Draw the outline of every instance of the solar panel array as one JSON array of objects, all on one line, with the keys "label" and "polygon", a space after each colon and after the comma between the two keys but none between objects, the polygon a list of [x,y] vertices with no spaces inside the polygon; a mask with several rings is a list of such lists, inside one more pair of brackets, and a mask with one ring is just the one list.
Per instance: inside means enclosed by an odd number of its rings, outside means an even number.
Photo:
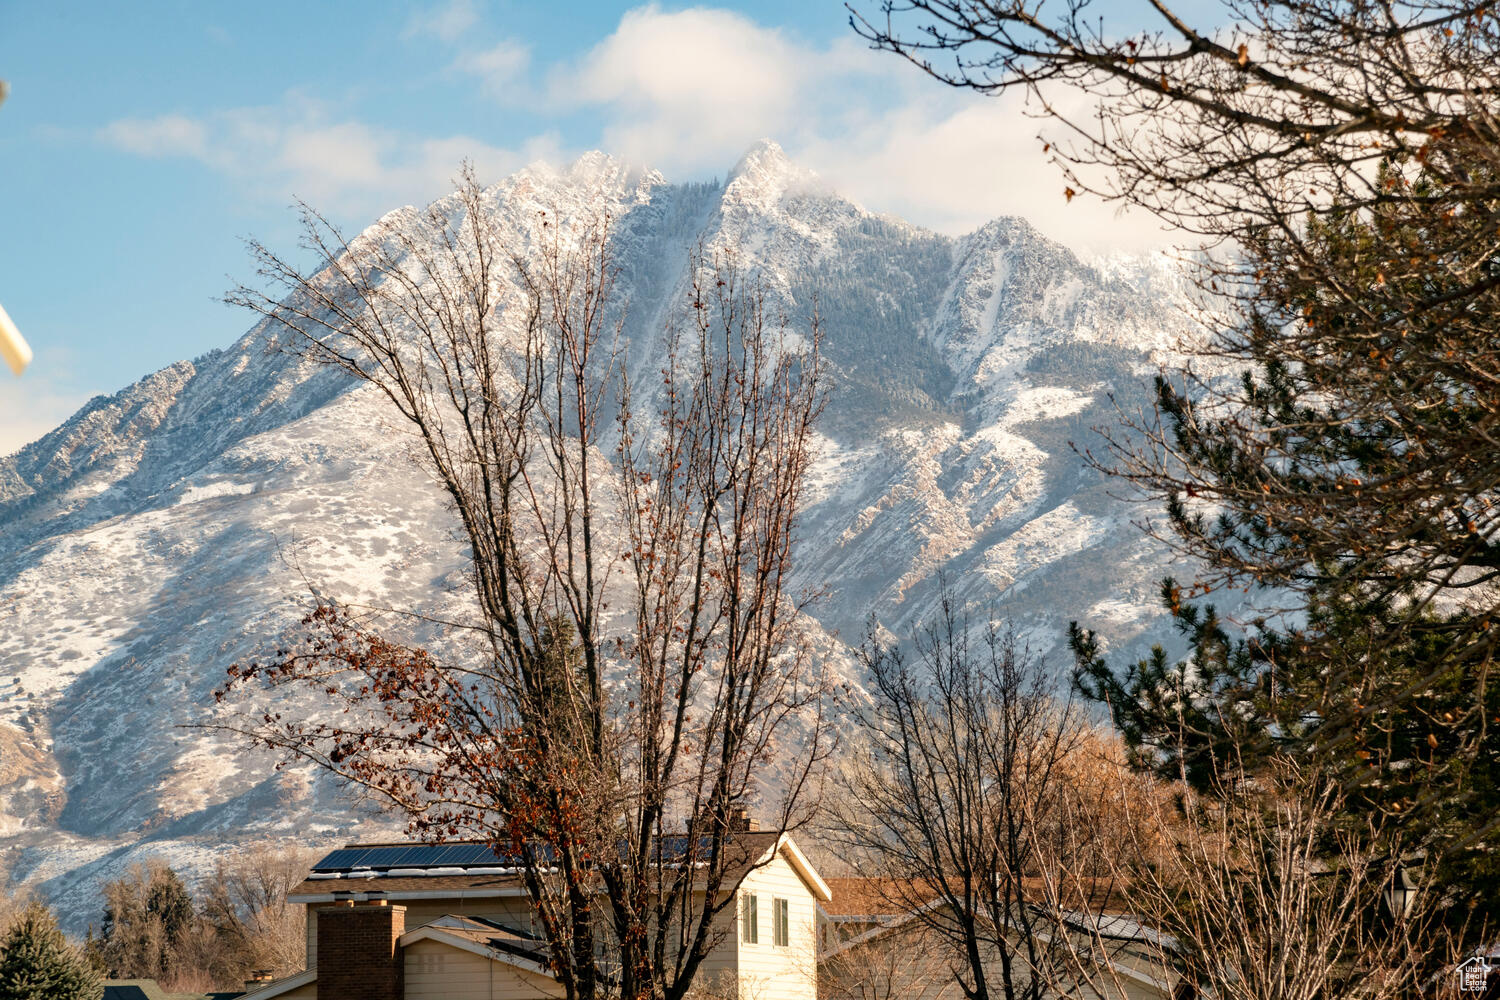
[{"label": "solar panel array", "polygon": [[[314,865],[312,871],[316,873],[331,873],[361,870],[421,869],[432,868],[516,867],[523,862],[518,857],[496,854],[485,844],[457,843],[436,845],[415,844],[372,847],[353,847],[335,850]],[[687,854],[692,842],[684,836],[670,835],[658,839],[657,848],[661,857],[668,860],[682,859]],[[700,860],[712,853],[712,838],[703,837],[698,840],[697,855]],[[552,851],[548,845],[538,845],[533,852],[540,861],[551,857]]]},{"label": "solar panel array", "polygon": [[403,845],[365,848],[357,847],[335,850],[313,866],[313,872],[341,872],[359,869],[380,870],[461,867],[488,867],[513,865],[516,860],[495,854],[487,844],[447,844],[443,845]]},{"label": "solar panel array", "polygon": [[[692,844],[689,838],[683,835],[667,835],[657,838],[656,842],[661,856],[669,859],[682,857],[688,853],[689,848]],[[708,836],[700,836],[697,840],[697,852],[699,856],[709,856],[712,852],[713,837]]]}]

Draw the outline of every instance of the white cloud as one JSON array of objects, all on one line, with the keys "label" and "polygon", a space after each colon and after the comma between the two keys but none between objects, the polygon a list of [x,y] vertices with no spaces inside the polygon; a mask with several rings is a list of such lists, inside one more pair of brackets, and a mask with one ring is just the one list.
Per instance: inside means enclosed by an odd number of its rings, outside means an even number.
[{"label": "white cloud", "polygon": [[517,103],[529,97],[526,76],[530,63],[530,51],[525,45],[511,40],[505,40],[487,49],[462,53],[454,62],[453,68],[477,78],[486,94],[505,103]]},{"label": "white cloud", "polygon": [[380,186],[383,178],[382,159],[384,142],[377,131],[361,123],[347,122],[321,126],[302,126],[288,129],[275,140],[278,148],[273,163],[294,177],[313,178],[318,185],[331,184],[341,188],[368,188]]},{"label": "white cloud", "polygon": [[1157,220],[1140,211],[1121,214],[1120,206],[1084,196],[1067,199],[1063,174],[1043,150],[1044,141],[1057,131],[1056,125],[1030,115],[1020,94],[994,98],[953,99],[960,95],[948,95],[936,108],[918,101],[822,134],[804,134],[798,151],[804,161],[825,175],[835,187],[876,210],[887,211],[951,234],[969,231],[999,215],[1016,215],[1026,218],[1051,237],[1077,249],[1141,249],[1164,246],[1170,242]]},{"label": "white cloud", "polygon": [[824,175],[837,189],[877,211],[888,211],[953,234],[970,230],[999,214],[1022,214],[1047,233],[1073,246],[1099,248],[1160,246],[1167,242],[1155,221],[1138,212],[1121,218],[1115,206],[1084,198],[1066,201],[1062,173],[1048,162],[1037,136],[1049,124],[1028,116],[1019,95],[995,98],[947,89],[893,55],[874,52],[847,36],[825,45],[808,44],[729,11],[701,8],[670,13],[652,4],[624,14],[616,30],[580,59],[553,66],[547,74],[546,103],[561,115],[589,108],[606,111],[599,144],[607,151],[660,168],[670,176],[725,170],[760,137],[777,138],[793,158]]},{"label": "white cloud", "polygon": [[[1019,96],[987,97],[943,87],[897,57],[872,51],[848,35],[817,45],[726,10],[707,7],[668,12],[653,4],[631,10],[584,55],[537,67],[523,42],[492,36],[486,48],[476,7],[462,0],[421,14],[408,31],[445,39],[452,49],[450,70],[478,80],[484,93],[503,105],[552,115],[553,130],[498,146],[465,135],[438,137],[396,133],[369,123],[339,118],[318,102],[292,96],[276,107],[239,109],[195,119],[176,115],[113,122],[100,133],[105,141],[138,155],[193,157],[235,178],[251,193],[283,200],[293,193],[326,208],[373,214],[444,193],[461,157],[471,157],[490,178],[563,151],[556,135],[570,131],[583,148],[596,147],[680,179],[723,173],[760,137],[774,137],[799,161],[872,210],[891,212],[951,234],[967,231],[1000,214],[1022,215],[1050,235],[1076,247],[1137,249],[1168,244],[1156,221],[1140,212],[1121,217],[1115,207],[1086,197],[1065,200],[1063,175],[1044,155],[1037,133],[1060,128],[1029,116]],[[1087,97],[1071,97],[1077,110],[1087,110]]]},{"label": "white cloud", "polygon": [[798,51],[778,31],[762,27],[734,12],[698,8],[669,14],[650,6],[625,13],[616,31],[587,54],[578,65],[553,81],[562,101],[616,103],[632,109],[688,115],[735,106],[755,112],[784,110],[795,99],[802,71],[797,62]]},{"label": "white cloud", "polygon": [[779,31],[764,28],[734,12],[700,8],[666,14],[654,5],[627,12],[614,32],[579,60],[553,67],[548,75],[548,104],[561,112],[602,105],[613,113],[601,136],[604,147],[614,154],[668,168],[700,169],[729,166],[757,137],[781,134],[796,115],[809,76],[800,50]]},{"label": "white cloud", "polygon": [[464,135],[440,137],[414,136],[352,120],[333,120],[317,102],[289,99],[282,106],[234,109],[194,119],[175,115],[112,122],[99,132],[100,140],[134,154],[157,157],[176,156],[196,160],[232,178],[251,197],[280,201],[296,195],[327,211],[377,215],[403,203],[422,203],[447,192],[463,158],[473,160],[482,177],[497,178],[539,158],[555,158],[558,154],[556,136],[550,133],[533,137],[515,148],[504,148]]},{"label": "white cloud", "polygon": [[456,42],[476,26],[479,20],[479,13],[473,0],[451,0],[451,2],[416,12],[408,22],[405,33],[406,37],[429,36],[450,43]]},{"label": "white cloud", "polygon": [[181,156],[200,157],[206,154],[206,132],[201,122],[179,115],[164,115],[148,119],[123,119],[110,123],[103,131],[103,137],[112,145],[138,155],[155,157],[162,156]]}]

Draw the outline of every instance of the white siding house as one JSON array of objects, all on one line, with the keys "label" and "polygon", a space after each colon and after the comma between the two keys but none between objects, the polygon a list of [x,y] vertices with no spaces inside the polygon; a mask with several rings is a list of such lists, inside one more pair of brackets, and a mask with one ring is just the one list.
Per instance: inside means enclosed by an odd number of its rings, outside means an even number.
[{"label": "white siding house", "polygon": [[[319,991],[319,965],[326,981],[336,974],[342,984],[358,969],[400,971],[368,995],[386,1000],[552,1000],[564,990],[545,968],[528,896],[515,875],[492,868],[465,873],[437,864],[426,870],[402,862],[400,867],[315,871],[288,898],[307,907],[307,971],[247,992],[243,1000],[314,1000],[330,990]],[[739,844],[748,846],[743,883],[718,918],[712,945],[694,986],[707,1000],[817,1000],[817,907],[831,898],[827,886],[789,836],[749,832],[735,835]],[[370,849],[393,851],[410,845],[376,845]],[[336,929],[359,922],[357,936]]]},{"label": "white siding house", "polygon": [[796,1000],[817,995],[817,905],[831,899],[830,891],[789,839],[783,848],[765,865],[751,872],[738,890],[736,948],[737,996],[740,1000]]}]

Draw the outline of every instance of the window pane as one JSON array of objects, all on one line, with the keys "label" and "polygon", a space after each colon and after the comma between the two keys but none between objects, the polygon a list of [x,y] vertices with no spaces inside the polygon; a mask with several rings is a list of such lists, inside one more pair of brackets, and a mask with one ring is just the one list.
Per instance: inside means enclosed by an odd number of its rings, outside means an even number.
[{"label": "window pane", "polygon": [[743,897],[743,940],[747,943],[758,943],[758,901],[755,895],[751,894]]}]

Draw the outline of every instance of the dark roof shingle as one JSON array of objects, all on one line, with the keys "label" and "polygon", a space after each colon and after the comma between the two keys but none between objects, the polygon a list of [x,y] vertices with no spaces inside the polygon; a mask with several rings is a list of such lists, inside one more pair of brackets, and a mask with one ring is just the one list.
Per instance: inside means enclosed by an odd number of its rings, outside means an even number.
[{"label": "dark roof shingle", "polygon": [[[517,894],[524,892],[524,882],[519,872],[495,873],[495,868],[483,873],[405,874],[412,868],[400,868],[402,874],[394,875],[371,871],[323,873],[305,879],[292,890],[288,897],[294,902],[315,901],[306,897],[325,898],[336,892],[370,893],[381,892],[393,899],[412,898],[412,894],[468,895]],[[753,831],[734,834],[725,844],[725,879],[733,885],[745,876],[778,841],[778,833]]]}]

